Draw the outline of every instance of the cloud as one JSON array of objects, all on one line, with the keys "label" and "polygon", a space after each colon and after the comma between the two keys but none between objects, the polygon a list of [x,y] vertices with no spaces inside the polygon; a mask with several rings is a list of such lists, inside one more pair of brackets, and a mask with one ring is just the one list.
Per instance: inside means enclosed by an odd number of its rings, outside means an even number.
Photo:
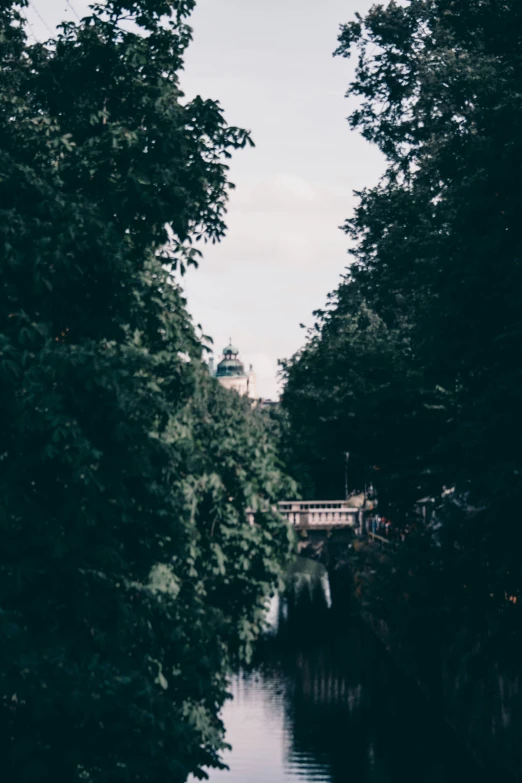
[{"label": "cloud", "polygon": [[300,211],[316,208],[322,196],[319,189],[304,179],[299,177],[281,173],[250,186],[238,188],[236,197],[233,202],[233,210],[243,212],[276,212],[280,210],[289,211]]},{"label": "cloud", "polygon": [[278,173],[270,177],[251,184],[240,184],[231,199],[230,214],[238,213],[242,214],[252,212],[274,214],[289,214],[296,213],[300,215],[321,214],[327,214],[343,208],[345,213],[352,206],[353,200],[349,191],[345,188],[326,187],[316,184],[301,177],[285,173]]},{"label": "cloud", "polygon": [[228,231],[225,240],[217,247],[202,247],[206,261],[213,267],[217,264],[221,270],[241,265],[260,265],[264,268],[293,269],[294,273],[335,258],[338,266],[342,267],[347,245],[346,237],[339,228],[350,212],[353,201],[349,193],[344,189],[327,188],[295,176],[280,173],[251,185],[241,186],[233,193],[227,218]]}]

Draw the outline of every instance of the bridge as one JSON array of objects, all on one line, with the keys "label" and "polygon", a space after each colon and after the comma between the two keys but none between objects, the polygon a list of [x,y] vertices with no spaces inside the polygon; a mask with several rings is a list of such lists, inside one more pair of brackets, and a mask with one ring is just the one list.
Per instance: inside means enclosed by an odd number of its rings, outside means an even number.
[{"label": "bridge", "polygon": [[361,526],[362,511],[349,500],[342,501],[283,501],[278,504],[279,512],[287,519],[289,523],[297,529],[306,530],[312,529],[329,530],[347,527],[356,528]]},{"label": "bridge", "polygon": [[[363,512],[360,506],[355,505],[353,499],[334,501],[282,501],[277,504],[279,513],[295,528],[301,530],[322,530],[326,531],[334,529],[351,528],[357,529],[362,527],[362,518]],[[254,524],[255,518],[255,512],[248,508],[247,513],[250,524]]]}]

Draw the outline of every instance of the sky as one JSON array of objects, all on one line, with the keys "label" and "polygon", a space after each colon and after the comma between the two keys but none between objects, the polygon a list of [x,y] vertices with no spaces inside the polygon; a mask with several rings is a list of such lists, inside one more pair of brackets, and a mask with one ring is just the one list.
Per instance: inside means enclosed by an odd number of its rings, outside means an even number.
[{"label": "sky", "polygon": [[[348,263],[349,240],[338,227],[351,215],[356,199],[352,192],[375,184],[384,168],[381,154],[350,128],[346,119],[351,105],[344,96],[353,73],[354,61],[333,57],[339,25],[368,10],[373,0],[199,0],[191,21],[195,38],[188,51],[181,83],[188,99],[198,94],[221,102],[228,123],[251,130],[255,148],[236,151],[230,164],[230,178],[236,185],[229,204],[227,237],[217,246],[204,246],[204,256],[197,270],[190,269],[182,281],[193,318],[214,341],[216,360],[231,337],[246,365],[253,364],[256,373],[258,397],[278,398],[277,362],[294,354],[305,342],[305,331],[299,324],[313,325],[313,311],[325,305],[327,294],[335,289]],[[72,8],[81,16],[88,4],[79,0],[32,0],[28,13],[33,35],[43,40],[61,19],[75,19]]]}]

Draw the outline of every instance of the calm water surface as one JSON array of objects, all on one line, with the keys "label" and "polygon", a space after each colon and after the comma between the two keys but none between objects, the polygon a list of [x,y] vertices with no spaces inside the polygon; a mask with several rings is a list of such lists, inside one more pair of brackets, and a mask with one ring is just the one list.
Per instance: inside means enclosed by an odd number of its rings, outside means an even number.
[{"label": "calm water surface", "polygon": [[271,607],[273,634],[260,645],[255,667],[236,676],[232,683],[233,700],[226,704],[223,714],[228,741],[234,748],[223,757],[228,770],[210,772],[210,780],[216,783],[277,783],[319,781],[334,783],[453,783],[471,780],[478,783],[482,778],[452,736],[431,713],[427,705],[400,675],[368,632],[347,612],[331,606],[325,576],[312,566],[311,573],[298,574],[289,595]]}]

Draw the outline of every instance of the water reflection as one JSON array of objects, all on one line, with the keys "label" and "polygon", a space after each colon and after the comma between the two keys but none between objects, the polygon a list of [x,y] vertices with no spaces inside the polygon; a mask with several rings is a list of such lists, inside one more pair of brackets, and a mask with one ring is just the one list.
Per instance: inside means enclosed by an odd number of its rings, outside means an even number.
[{"label": "water reflection", "polygon": [[288,781],[325,781],[332,783],[451,783],[479,775],[452,737],[430,713],[429,708],[404,681],[372,638],[354,619],[329,607],[329,592],[325,590],[324,573],[316,570],[312,577],[306,563],[303,571],[294,573],[285,599],[274,603],[270,609],[274,633],[261,644],[254,670],[236,675],[232,684],[233,700],[226,705],[224,715],[228,741],[234,749],[223,758],[230,770],[210,772],[210,780],[225,783],[284,783]]}]

